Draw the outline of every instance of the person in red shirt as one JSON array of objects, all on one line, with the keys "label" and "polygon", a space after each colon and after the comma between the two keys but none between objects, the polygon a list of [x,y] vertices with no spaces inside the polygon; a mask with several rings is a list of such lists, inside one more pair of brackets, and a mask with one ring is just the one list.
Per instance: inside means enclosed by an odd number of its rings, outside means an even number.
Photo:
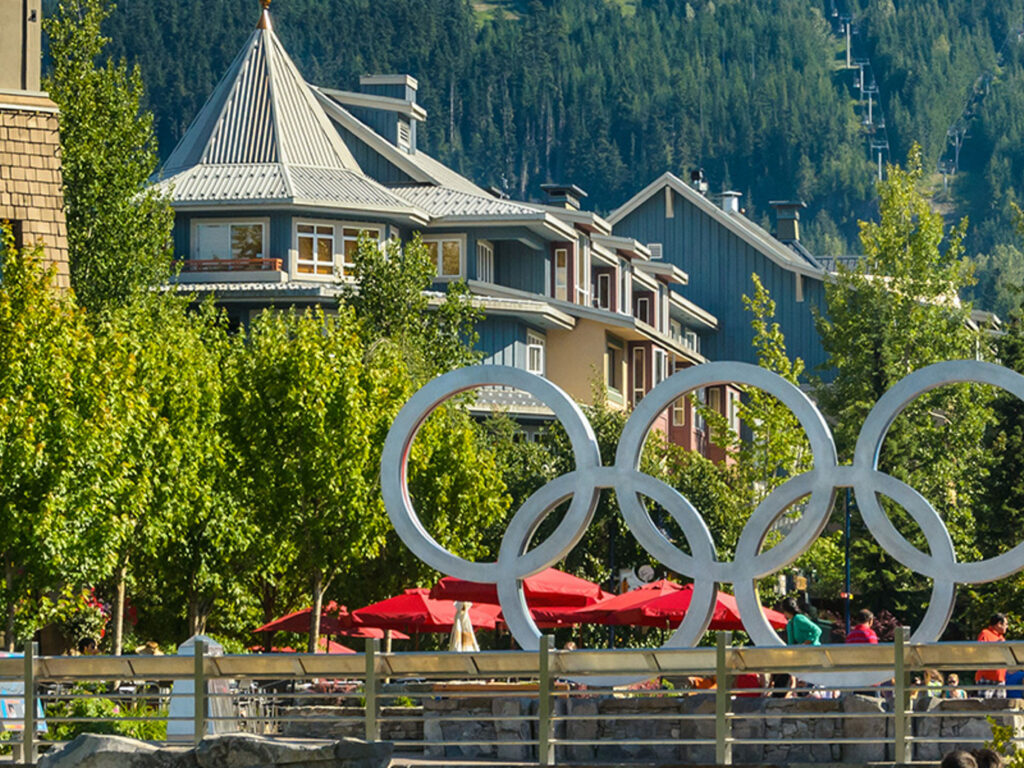
[{"label": "person in red shirt", "polygon": [[[978,691],[976,695],[986,698],[1006,698],[1005,685],[1006,669],[995,669],[993,670],[978,670],[975,674],[975,683],[980,686],[984,685],[989,687]],[[1002,613],[994,613],[986,629],[982,630],[977,638],[978,642],[1004,642],[1008,624],[1006,615]]]},{"label": "person in red shirt", "polygon": [[846,638],[845,642],[849,644],[878,644],[878,639],[877,635],[870,625],[873,623],[874,617],[871,611],[867,609],[862,609],[856,614],[855,621],[855,625],[850,631]]}]

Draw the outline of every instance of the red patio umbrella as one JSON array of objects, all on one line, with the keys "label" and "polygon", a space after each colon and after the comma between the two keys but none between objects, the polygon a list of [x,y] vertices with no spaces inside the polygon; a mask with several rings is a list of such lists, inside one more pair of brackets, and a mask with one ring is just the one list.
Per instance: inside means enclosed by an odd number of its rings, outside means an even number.
[{"label": "red patio umbrella", "polygon": [[576,617],[582,623],[629,623],[627,622],[605,622],[605,618],[613,614],[631,610],[652,600],[680,590],[682,586],[678,583],[662,579],[647,584],[619,595],[614,595],[594,604],[577,610]]},{"label": "red patio umbrella", "polygon": [[[586,606],[611,596],[594,583],[553,568],[549,568],[524,580],[524,591],[529,606]],[[462,600],[477,603],[498,604],[497,590],[494,584],[472,582],[452,577],[444,577],[430,590],[430,597],[435,599]]]},{"label": "red patio umbrella", "polygon": [[[415,633],[450,632],[454,622],[455,606],[454,601],[432,599],[429,595],[430,590],[423,588],[411,588],[401,594],[367,606],[352,612],[353,618],[363,625]],[[495,605],[472,605],[469,614],[473,626],[478,629],[491,629],[495,627],[500,608]]]},{"label": "red patio umbrella", "polygon": [[[339,606],[332,600],[321,612],[320,631],[323,635],[342,635],[355,638],[383,638],[385,634],[384,630],[359,624],[345,606]],[[253,630],[254,633],[285,631],[304,634],[309,632],[312,607],[307,608],[288,614]],[[392,632],[392,639],[408,639],[408,635],[398,632]]]},{"label": "red patio umbrella", "polygon": [[[322,637],[319,644],[320,651],[330,654],[354,654],[356,651],[341,644]],[[297,651],[290,647],[286,646],[284,647],[271,647],[270,653],[296,653]],[[250,646],[247,650],[258,653],[264,652],[263,646]]]},{"label": "red patio umbrella", "polygon": [[[667,582],[654,589],[640,588],[591,607],[588,611],[593,614],[592,619],[597,623],[623,625],[654,626],[679,625],[690,606],[693,592],[692,584],[681,586],[672,582]],[[713,615],[709,628],[713,630],[744,630],[735,596],[718,591]],[[780,628],[786,626],[786,619],[782,614],[770,609],[761,609],[773,627]],[[614,600],[619,600],[619,605],[612,605]]]}]

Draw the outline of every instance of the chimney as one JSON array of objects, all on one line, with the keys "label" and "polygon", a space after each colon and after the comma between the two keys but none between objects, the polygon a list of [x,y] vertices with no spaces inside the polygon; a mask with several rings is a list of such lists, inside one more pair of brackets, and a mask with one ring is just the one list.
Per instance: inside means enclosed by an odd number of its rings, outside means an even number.
[{"label": "chimney", "polygon": [[737,215],[740,211],[740,200],[742,193],[730,190],[724,191],[718,195],[720,207],[724,212]]},{"label": "chimney", "polygon": [[[371,110],[354,110],[356,117],[363,120],[403,151],[413,155],[417,150],[417,118],[410,119],[407,115],[377,109]],[[377,74],[359,76],[360,92],[369,95],[386,97],[407,102],[412,105],[416,105],[418,81],[408,74]]]},{"label": "chimney", "polygon": [[794,201],[778,200],[768,202],[776,210],[776,238],[784,242],[799,242],[799,228],[800,210],[807,207],[803,201]]},{"label": "chimney", "polygon": [[541,184],[541,189],[548,194],[548,204],[573,210],[579,210],[581,206],[580,200],[588,194],[576,185],[566,185],[550,183]]},{"label": "chimney", "polygon": [[0,0],[0,91],[19,91],[40,92],[41,38],[41,0]]}]

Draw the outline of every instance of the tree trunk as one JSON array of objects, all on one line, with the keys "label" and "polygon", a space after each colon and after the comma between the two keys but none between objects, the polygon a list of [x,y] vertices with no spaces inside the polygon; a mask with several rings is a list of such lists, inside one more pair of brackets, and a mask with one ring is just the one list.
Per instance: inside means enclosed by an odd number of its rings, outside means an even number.
[{"label": "tree trunk", "polygon": [[309,653],[316,653],[318,648],[319,641],[320,619],[322,608],[324,590],[323,575],[318,569],[313,575],[312,582],[312,593],[313,601],[310,619],[310,626],[308,650]]},{"label": "tree trunk", "polygon": [[7,600],[7,616],[5,638],[6,647],[8,652],[14,652],[16,639],[15,634],[15,614],[14,587],[13,583],[14,575],[14,566],[9,557],[5,555],[5,588]]},{"label": "tree trunk", "polygon": [[[264,624],[270,623],[275,617],[276,595],[276,586],[267,579],[262,579],[262,590],[261,588]],[[271,652],[272,646],[273,633],[266,631],[263,635],[263,642],[264,652],[268,653]]]},{"label": "tree trunk", "polygon": [[117,572],[116,594],[113,609],[113,655],[118,656],[122,654],[123,647],[124,618],[127,566],[127,558]]}]

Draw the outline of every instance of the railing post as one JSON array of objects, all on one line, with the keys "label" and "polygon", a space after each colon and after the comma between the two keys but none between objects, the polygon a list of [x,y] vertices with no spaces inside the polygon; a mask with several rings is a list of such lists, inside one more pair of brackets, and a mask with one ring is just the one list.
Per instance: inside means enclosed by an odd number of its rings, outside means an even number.
[{"label": "railing post", "polygon": [[715,711],[715,757],[717,765],[732,765],[732,746],[730,740],[730,724],[727,716],[729,711],[731,682],[728,672],[727,657],[727,649],[731,639],[731,632],[718,632],[716,640],[716,688]]},{"label": "railing post", "polygon": [[552,740],[552,681],[550,671],[550,652],[553,648],[554,639],[553,635],[542,635],[539,650],[539,686],[538,709],[538,760],[540,766],[551,766],[555,764],[555,758]]},{"label": "railing post", "polygon": [[903,764],[908,762],[909,730],[908,726],[907,713],[909,702],[908,681],[905,666],[905,647],[907,627],[896,627],[894,638],[894,698],[893,702],[894,720],[894,763]]},{"label": "railing post", "polygon": [[366,638],[365,661],[366,666],[364,691],[365,705],[365,739],[369,742],[379,741],[380,737],[380,730],[377,715],[377,690],[376,657],[380,649],[379,638]]},{"label": "railing post", "polygon": [[207,689],[205,671],[205,661],[206,645],[204,641],[197,639],[194,644],[194,742],[198,745],[202,740],[206,731],[206,715]]},{"label": "railing post", "polygon": [[36,760],[35,744],[36,714],[36,699],[34,665],[35,648],[32,640],[25,643],[24,654],[24,711],[23,715],[22,760],[27,764],[34,764]]}]

